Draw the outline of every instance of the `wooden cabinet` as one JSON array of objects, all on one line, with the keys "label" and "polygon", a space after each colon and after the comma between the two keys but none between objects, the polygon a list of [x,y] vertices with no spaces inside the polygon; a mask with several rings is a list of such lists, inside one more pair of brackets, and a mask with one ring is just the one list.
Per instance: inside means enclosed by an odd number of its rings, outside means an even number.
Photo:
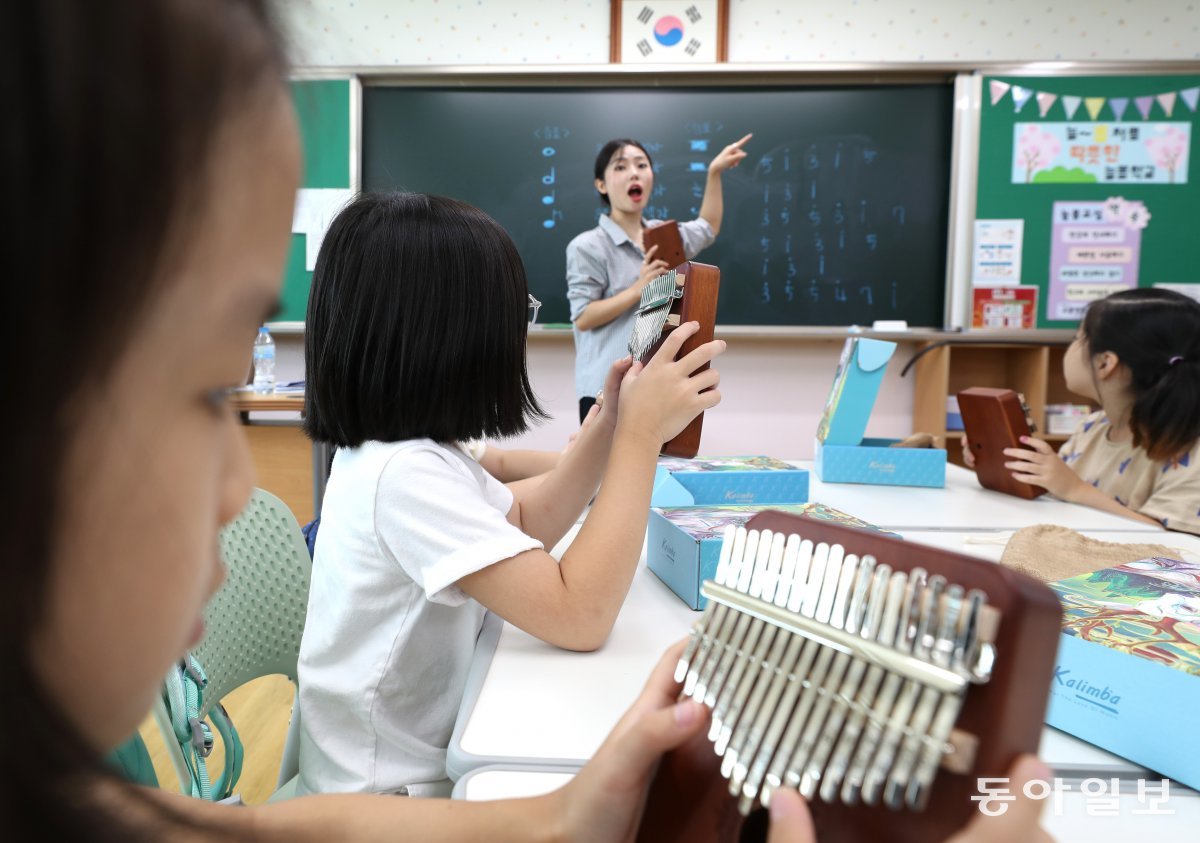
[{"label": "wooden cabinet", "polygon": [[247,424],[245,428],[256,470],[256,486],[276,495],[289,507],[301,526],[313,519],[314,509],[312,445],[297,422],[269,424]]},{"label": "wooden cabinet", "polygon": [[[323,493],[325,473],[314,479],[314,448],[303,432],[299,418],[304,406],[303,395],[259,395],[249,392],[239,392],[232,400],[233,409],[241,415],[256,469],[256,485],[277,496],[291,509],[299,524],[303,525],[313,519],[316,503]],[[268,420],[260,420],[265,416],[274,416]],[[251,413],[255,414],[255,421],[251,421]]]},{"label": "wooden cabinet", "polygon": [[1062,372],[1062,362],[1067,343],[1017,343],[972,341],[953,343],[926,342],[919,345],[918,353],[923,352],[914,366],[913,431],[926,432],[945,438],[949,459],[961,465],[960,431],[946,431],[946,398],[970,387],[1008,388],[1023,394],[1040,437],[1054,444],[1066,441],[1067,435],[1047,435],[1045,409],[1048,404],[1069,403],[1087,403],[1085,399],[1067,391]]}]

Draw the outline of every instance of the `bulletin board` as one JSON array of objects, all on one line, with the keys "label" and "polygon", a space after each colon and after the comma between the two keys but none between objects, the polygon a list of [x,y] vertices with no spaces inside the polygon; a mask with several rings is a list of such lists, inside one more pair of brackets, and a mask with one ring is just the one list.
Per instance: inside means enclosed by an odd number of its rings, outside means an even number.
[{"label": "bulletin board", "polygon": [[1036,291],[1036,327],[1069,328],[1075,325],[1089,302],[1121,289],[1159,285],[1200,283],[1197,224],[1200,207],[1200,171],[1191,165],[1196,141],[1200,75],[983,76],[972,279],[977,289],[999,286]]},{"label": "bulletin board", "polygon": [[305,319],[315,253],[329,220],[351,195],[358,182],[357,118],[360,90],[358,80],[351,78],[293,79],[290,84],[300,131],[304,163],[302,180],[296,206],[282,292],[282,309],[277,318],[279,322],[299,322]]}]

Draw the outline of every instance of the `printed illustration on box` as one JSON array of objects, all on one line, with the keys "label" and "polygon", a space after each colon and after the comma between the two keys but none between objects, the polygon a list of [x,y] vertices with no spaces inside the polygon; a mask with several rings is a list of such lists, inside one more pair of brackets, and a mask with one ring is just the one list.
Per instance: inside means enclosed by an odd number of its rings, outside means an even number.
[{"label": "printed illustration on box", "polygon": [[740,526],[758,513],[769,510],[801,515],[817,520],[884,533],[888,532],[874,525],[821,503],[808,503],[800,505],[690,507],[666,508],[659,510],[668,521],[697,540],[720,539],[727,525]]},{"label": "printed illustration on box", "polygon": [[1099,571],[1051,584],[1064,606],[1064,633],[1200,677],[1200,565],[1184,561],[1154,557]]},{"label": "printed illustration on box", "polygon": [[728,457],[698,457],[691,459],[685,459],[669,457],[661,457],[658,461],[658,466],[669,471],[732,471],[755,470],[794,470],[795,467],[777,458],[766,456],[730,456]]}]

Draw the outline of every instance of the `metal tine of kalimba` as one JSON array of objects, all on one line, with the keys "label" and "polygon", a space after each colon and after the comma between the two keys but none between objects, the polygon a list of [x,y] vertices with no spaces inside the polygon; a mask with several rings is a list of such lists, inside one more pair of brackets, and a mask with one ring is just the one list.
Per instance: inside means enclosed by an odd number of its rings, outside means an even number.
[{"label": "metal tine of kalimba", "polygon": [[[872,805],[878,802],[897,757],[897,749],[902,739],[911,727],[910,720],[924,687],[922,683],[913,679],[905,679],[898,694],[893,698],[891,709],[878,712],[885,725],[878,747],[872,757],[863,785],[862,800]],[[938,610],[947,582],[942,575],[929,576],[919,604],[918,629],[911,652],[918,659],[929,662],[938,623]]]},{"label": "metal tine of kalimba", "polygon": [[[690,638],[683,654],[677,664],[674,676],[676,682],[683,682],[687,675],[689,666],[705,637],[711,631],[709,627],[715,615],[722,614],[726,607],[711,600],[706,606],[699,621],[693,625]],[[733,525],[726,525],[724,532],[714,579],[718,584],[727,585],[726,578],[733,549],[739,529],[744,533],[744,528],[739,528]]]},{"label": "metal tine of kalimba", "polygon": [[[766,696],[734,764],[730,779],[730,794],[749,791],[757,793],[779,737],[786,725],[786,719],[778,716],[780,710],[791,706],[802,689],[803,678],[816,654],[817,645],[806,637],[793,633]],[[814,547],[810,540],[802,540],[791,594],[787,607],[790,612],[812,617],[823,585],[829,549],[827,544],[822,543]]]},{"label": "metal tine of kalimba", "polygon": [[[896,756],[883,788],[883,803],[891,808],[904,808],[905,798],[918,755],[929,739],[929,729],[942,696],[941,690],[924,686],[920,691]],[[944,588],[944,595],[934,607],[941,607],[941,615],[937,622],[936,631],[923,657],[942,668],[949,668],[954,652],[955,637],[958,633],[959,617],[962,607],[962,586],[954,585]],[[930,585],[934,584],[934,578],[930,578]]]},{"label": "metal tine of kalimba", "polygon": [[683,279],[674,268],[650,281],[642,290],[637,310],[639,314],[643,312],[669,306],[673,299],[681,297],[682,293],[680,289]]},{"label": "metal tine of kalimba", "polygon": [[[864,795],[864,781],[873,761],[886,724],[885,716],[891,709],[902,682],[901,676],[884,668],[883,682],[868,709],[864,731],[843,784],[842,801],[848,804],[856,804]],[[927,579],[927,572],[922,568],[914,568],[909,575],[904,604],[892,649],[901,654],[911,654],[916,638],[920,619],[920,606]]]},{"label": "metal tine of kalimba", "polygon": [[[739,627],[745,626],[744,633],[739,640],[737,627],[729,644],[732,648],[723,659],[708,688],[706,700],[712,708],[712,719],[710,725],[709,740],[715,742],[732,698],[748,664],[757,661],[750,651],[756,650],[764,622],[744,615]],[[755,568],[747,594],[758,599],[773,601],[778,575],[781,567],[784,536],[765,531],[760,537],[755,563]]]},{"label": "metal tine of kalimba", "polygon": [[[841,724],[843,709],[834,705],[848,668],[854,663],[862,660],[847,653],[838,652],[826,676],[824,685],[784,780],[785,785],[796,785],[807,800],[811,798],[816,789],[838,728]],[[867,555],[860,560],[851,601],[842,626],[847,632],[859,634],[869,618],[867,602],[874,579],[876,561],[873,556]],[[834,620],[838,617],[835,611]]]},{"label": "metal tine of kalimba", "polygon": [[635,339],[630,348],[631,353],[635,360],[642,360],[662,332],[662,328],[657,319],[651,317],[639,319],[635,325]]},{"label": "metal tine of kalimba", "polygon": [[[726,613],[720,628],[715,631],[712,640],[712,644],[703,663],[699,667],[699,677],[691,694],[696,701],[704,702],[708,687],[718,666],[728,651],[728,643],[734,630],[745,616],[740,612],[733,610]],[[760,537],[759,531],[752,530],[747,532],[744,548],[740,558],[731,557],[731,564],[739,565],[739,574],[732,587],[746,594],[752,578]]]},{"label": "metal tine of kalimba", "polygon": [[[771,790],[779,786],[783,770],[777,768],[780,757],[786,761],[796,737],[794,723],[803,716],[793,710],[810,687],[814,661],[822,658],[821,653],[828,648],[816,641],[808,639],[798,662],[790,672],[788,685],[776,710],[772,714],[772,723],[767,732],[776,739],[769,741],[765,739],[759,748],[742,788],[742,795],[739,800],[739,809],[748,813],[757,795],[767,804]],[[821,543],[815,556],[813,569],[810,573],[808,594],[800,612],[805,616],[827,623],[840,584],[844,549],[841,545],[830,546]],[[827,548],[821,560],[820,548]]]},{"label": "metal tine of kalimba", "polygon": [[[764,683],[765,690],[755,690],[755,694],[740,716],[741,725],[732,737],[725,753],[725,758],[730,758],[731,770],[729,774],[731,795],[738,795],[748,765],[739,762],[739,758],[748,757],[757,749],[784,688],[794,676],[792,672],[807,640],[800,635],[784,634],[777,637],[778,649],[786,644],[786,652],[773,652],[770,657],[769,685]],[[784,606],[790,612],[798,615],[808,597],[810,576],[814,551],[813,543],[794,534],[789,539],[785,551],[784,569],[790,571],[790,586]],[[819,588],[819,579],[813,588]]]},{"label": "metal tine of kalimba", "polygon": [[[733,611],[724,605],[717,605],[714,609],[711,601],[706,607],[706,611],[712,610],[709,622],[704,628],[699,649],[688,662],[683,691],[685,695],[694,696],[695,687],[699,680],[700,672],[717,643],[717,637]],[[725,585],[732,587],[740,576],[744,555],[744,549],[749,533],[744,527],[738,527],[735,532],[725,573]],[[723,543],[722,552],[726,549]]]},{"label": "metal tine of kalimba", "polygon": [[[799,777],[789,782],[787,773],[792,771],[791,763],[796,756],[801,736],[807,726],[834,655],[840,651],[825,644],[820,644],[815,662],[805,678],[805,686],[790,715],[790,721],[782,736],[765,778],[765,789],[773,790],[782,786],[795,787]],[[858,558],[853,555],[835,561],[832,551],[827,579],[832,574],[834,579],[832,596],[827,589],[823,592],[815,617],[820,623],[839,628],[843,625],[849,595],[854,587]],[[840,609],[841,615],[835,620],[834,607]],[[841,545],[834,545],[836,551],[842,551]]]},{"label": "metal tine of kalimba", "polygon": [[[710,709],[714,708],[717,695],[723,688],[732,669],[744,659],[744,646],[753,646],[746,641],[754,619],[746,613],[738,612],[739,617],[731,635],[723,639],[725,650],[714,673],[705,685],[705,693],[702,700]],[[752,597],[759,598],[770,559],[770,553],[773,536],[772,531],[765,530],[760,533],[750,580],[744,587],[739,580],[739,591]]]},{"label": "metal tine of kalimba", "polygon": [[[800,784],[801,791],[810,797],[819,781],[823,794],[829,786],[831,795],[836,796],[836,788],[845,764],[839,768],[830,760],[849,713],[849,707],[869,665],[868,661],[860,657],[850,657],[839,689],[831,697],[831,710]],[[873,568],[861,620],[856,629],[851,630],[865,640],[874,641],[878,636],[888,599],[888,586],[893,572],[888,564],[877,564],[873,556],[864,556],[864,565],[869,562]],[[903,591],[901,586],[895,604],[897,613]]]},{"label": "metal tine of kalimba", "polygon": [[641,360],[661,335],[670,315],[670,308],[673,301],[683,296],[682,287],[685,279],[673,269],[650,281],[642,290],[633,332],[628,344],[628,349],[635,360]]},{"label": "metal tine of kalimba", "polygon": [[[726,744],[719,738],[726,722],[737,717],[736,699],[743,682],[748,678],[752,679],[758,673],[755,669],[763,658],[775,627],[768,622],[755,618],[751,622],[741,649],[743,654],[734,664],[729,676],[717,693],[714,704],[709,739],[713,741],[716,754],[722,755]],[[774,533],[769,542],[760,540],[760,559],[766,550],[767,561],[757,592],[755,582],[751,584],[751,595],[767,602],[774,602],[778,586],[784,553],[786,537],[783,533]]]},{"label": "metal tine of kalimba", "polygon": [[[849,767],[872,702],[886,671],[879,664],[868,664],[861,685],[855,683],[855,695],[847,698],[851,710],[837,739],[832,759],[826,767],[820,792],[823,800],[829,802],[836,800]],[[893,571],[884,563],[877,568],[872,600],[877,597],[876,589],[882,589],[882,609],[879,616],[873,616],[868,623],[873,628],[870,637],[880,644],[891,647],[894,642],[901,620],[901,614],[904,608],[909,575],[901,571]],[[880,607],[877,601],[873,609],[878,612]]]},{"label": "metal tine of kalimba", "polygon": [[[732,701],[730,713],[725,719],[714,744],[715,751],[723,756],[722,775],[728,779],[738,754],[736,750],[756,713],[759,704],[769,685],[784,650],[788,636],[773,625],[768,624],[764,630],[755,656],[758,670],[745,673]],[[785,609],[792,593],[797,561],[801,543],[800,536],[794,533],[786,537],[780,570],[772,603]],[[777,544],[784,542],[783,533],[777,533],[774,540]]]},{"label": "metal tine of kalimba", "polygon": [[[909,782],[906,796],[908,805],[918,810],[923,810],[928,800],[931,785],[942,760],[945,745],[963,704],[964,696],[946,694],[941,699],[915,772]],[[973,589],[966,594],[966,604],[950,662],[951,669],[965,676],[970,676],[972,666],[968,661],[974,653],[979,633],[980,617],[986,602],[986,596],[981,590]]]},{"label": "metal tine of kalimba", "polygon": [[[931,687],[923,687],[884,789],[884,803],[895,810],[903,807],[919,753],[931,738],[929,729],[943,693]],[[945,598],[934,606],[941,606],[942,611],[928,655],[929,660],[938,666],[950,668],[955,646],[964,592],[961,586],[951,585],[945,589]]]}]

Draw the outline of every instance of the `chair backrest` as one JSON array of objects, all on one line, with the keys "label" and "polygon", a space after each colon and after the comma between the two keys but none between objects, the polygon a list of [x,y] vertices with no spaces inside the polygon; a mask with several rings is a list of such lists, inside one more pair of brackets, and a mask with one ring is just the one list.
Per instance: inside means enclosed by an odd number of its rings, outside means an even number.
[{"label": "chair backrest", "polygon": [[256,488],[248,504],[235,520],[220,532],[220,549],[228,570],[228,578],[205,611],[206,635],[194,652],[208,676],[201,717],[226,695],[252,679],[280,673],[295,681],[300,643],[306,614],[312,562],[299,526],[290,509],[279,498]]}]

